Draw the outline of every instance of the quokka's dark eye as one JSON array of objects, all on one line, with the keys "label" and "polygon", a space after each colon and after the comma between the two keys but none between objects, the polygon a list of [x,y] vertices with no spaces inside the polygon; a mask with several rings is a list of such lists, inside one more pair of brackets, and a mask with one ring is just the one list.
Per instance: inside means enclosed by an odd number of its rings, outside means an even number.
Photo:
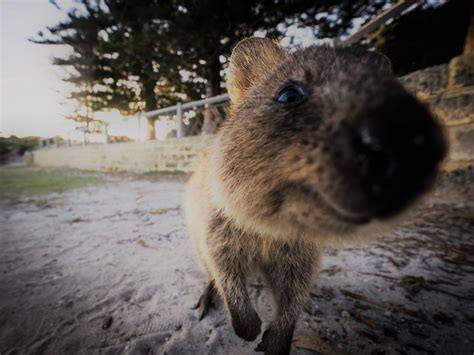
[{"label": "quokka's dark eye", "polygon": [[280,90],[276,97],[276,100],[281,103],[288,104],[295,104],[301,102],[305,97],[305,91],[299,86],[295,84],[289,84]]}]

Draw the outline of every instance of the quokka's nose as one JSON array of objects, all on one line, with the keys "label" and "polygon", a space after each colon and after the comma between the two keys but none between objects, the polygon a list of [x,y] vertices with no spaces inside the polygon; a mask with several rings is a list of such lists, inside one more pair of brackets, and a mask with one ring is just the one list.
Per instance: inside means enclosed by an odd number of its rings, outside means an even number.
[{"label": "quokka's nose", "polygon": [[426,109],[407,93],[393,98],[383,105],[355,120],[353,125],[348,128],[348,132],[353,160],[352,165],[375,216],[382,217],[387,217],[399,211],[430,186],[433,180],[439,163],[443,158],[446,152],[446,144],[441,127]]}]

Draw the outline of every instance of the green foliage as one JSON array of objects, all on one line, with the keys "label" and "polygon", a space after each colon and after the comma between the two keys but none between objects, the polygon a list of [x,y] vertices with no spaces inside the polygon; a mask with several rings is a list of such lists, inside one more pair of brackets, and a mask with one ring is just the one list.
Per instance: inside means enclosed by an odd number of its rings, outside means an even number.
[{"label": "green foliage", "polygon": [[188,174],[184,172],[179,170],[169,171],[158,171],[154,170],[156,171],[150,171],[143,173],[143,176],[170,176],[181,175],[185,175]]},{"label": "green foliage", "polygon": [[38,138],[36,137],[19,138],[15,136],[12,136],[8,138],[0,137],[0,163],[4,163],[10,160],[23,155],[27,151],[33,150],[37,147],[38,143]]}]

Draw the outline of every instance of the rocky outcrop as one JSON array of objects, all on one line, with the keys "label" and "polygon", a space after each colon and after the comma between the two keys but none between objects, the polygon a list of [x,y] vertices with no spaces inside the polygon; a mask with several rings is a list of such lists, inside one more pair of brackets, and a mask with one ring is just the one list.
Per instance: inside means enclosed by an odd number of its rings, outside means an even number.
[{"label": "rocky outcrop", "polygon": [[454,58],[447,64],[434,66],[408,74],[400,79],[408,89],[420,99],[428,104],[433,113],[439,117],[445,125],[450,145],[449,158],[447,164],[448,168],[466,164],[471,166],[474,161],[474,53],[469,53]]}]

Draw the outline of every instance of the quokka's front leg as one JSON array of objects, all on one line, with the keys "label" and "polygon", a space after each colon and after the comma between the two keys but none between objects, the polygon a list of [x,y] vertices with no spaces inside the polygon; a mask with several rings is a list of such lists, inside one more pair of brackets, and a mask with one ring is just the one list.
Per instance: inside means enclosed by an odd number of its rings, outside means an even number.
[{"label": "quokka's front leg", "polygon": [[264,265],[263,271],[267,281],[272,290],[277,308],[268,329],[263,333],[262,342],[257,345],[256,351],[264,351],[266,355],[277,355],[289,354],[296,322],[300,314],[303,310],[309,300],[309,292],[311,285],[313,274],[319,258],[319,253],[309,245],[305,245],[298,243],[292,244],[285,244],[275,252],[274,257]]},{"label": "quokka's front leg", "polygon": [[222,297],[231,317],[232,325],[236,334],[241,338],[247,341],[254,341],[260,332],[261,326],[261,320],[251,304],[246,285],[246,280],[249,270],[249,255],[242,243],[242,234],[224,219],[217,217],[209,229],[209,234],[207,240],[208,250],[210,258],[211,270],[215,285]]}]

